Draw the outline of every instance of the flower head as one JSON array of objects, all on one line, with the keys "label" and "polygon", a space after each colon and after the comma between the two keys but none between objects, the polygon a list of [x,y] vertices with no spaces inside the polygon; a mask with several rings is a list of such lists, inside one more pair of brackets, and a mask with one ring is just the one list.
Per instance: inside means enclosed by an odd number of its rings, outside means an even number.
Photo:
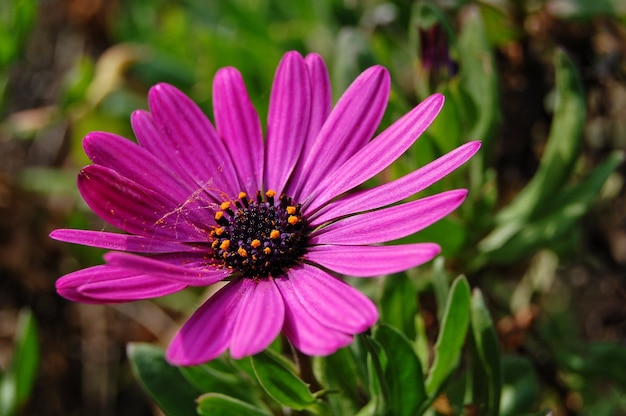
[{"label": "flower head", "polygon": [[338,278],[342,275],[366,277],[403,271],[432,259],[440,250],[436,244],[379,245],[411,234],[435,222],[459,206],[466,196],[466,190],[455,190],[408,202],[400,202],[424,189],[468,160],[478,150],[479,142],[469,142],[424,167],[390,183],[357,192],[353,189],[386,168],[400,156],[433,121],[444,102],[441,95],[431,96],[372,140],[385,109],[391,85],[387,71],[378,65],[365,70],[332,107],[329,77],[323,60],[315,53],[305,57],[290,51],[279,63],[271,93],[266,135],[264,140],[260,120],[250,101],[240,74],[235,68],[222,68],[215,76],[213,87],[214,126],[192,101],[171,85],[160,84],[152,88],[148,97],[150,112],[136,110],[131,119],[138,144],[110,133],[93,132],[84,139],[84,149],[93,162],[79,173],[78,186],[85,201],[100,218],[127,233],[61,229],[50,234],[57,240],[111,249],[105,256],[106,263],[65,275],[57,281],[57,292],[71,300],[90,303],[112,303],[164,296],[191,286],[206,286],[222,281],[228,282],[198,309],[173,338],[166,355],[173,364],[188,365],[209,361],[228,349],[235,359],[264,350],[281,331],[303,354],[326,355],[351,342],[352,337],[373,325],[379,317],[375,305],[365,296]]}]

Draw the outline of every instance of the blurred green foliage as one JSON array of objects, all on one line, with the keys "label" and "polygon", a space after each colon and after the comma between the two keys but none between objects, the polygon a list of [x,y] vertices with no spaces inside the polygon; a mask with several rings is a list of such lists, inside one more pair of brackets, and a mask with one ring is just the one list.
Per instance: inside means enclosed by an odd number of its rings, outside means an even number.
[{"label": "blurred green foliage", "polygon": [[[565,415],[569,397],[579,398],[585,406],[584,414],[606,415],[626,412],[625,346],[611,341],[586,341],[579,332],[576,313],[559,307],[559,299],[537,300],[549,292],[556,269],[572,263],[580,249],[582,222],[623,160],[623,150],[612,149],[601,162],[590,163],[584,156],[588,100],[576,65],[555,40],[545,41],[551,59],[544,59],[552,92],[543,97],[550,131],[542,136],[537,170],[513,195],[501,195],[503,179],[494,163],[498,148],[505,146],[501,62],[503,48],[526,41],[531,35],[523,23],[548,16],[563,22],[603,19],[623,25],[626,13],[620,0],[496,1],[314,1],[236,0],[223,2],[140,0],[119,2],[105,21],[109,45],[99,54],[78,53],[72,68],[63,75],[51,117],[34,129],[36,134],[57,123],[70,125],[64,166],[24,166],[16,176],[21,187],[53,197],[64,196],[72,207],[65,215],[68,226],[78,228],[101,227],[81,201],[73,183],[75,170],[88,163],[80,144],[87,131],[106,130],[134,138],[128,119],[133,110],[146,107],[146,92],[156,82],[170,82],[183,90],[211,115],[211,81],[218,68],[232,64],[241,71],[254,104],[264,121],[276,63],[287,49],[320,53],[328,63],[336,99],[362,69],[377,63],[389,68],[394,85],[383,128],[432,92],[444,92],[447,104],[431,128],[385,175],[386,180],[399,177],[469,140],[482,140],[483,148],[469,164],[431,188],[429,194],[461,186],[471,189],[468,201],[453,215],[405,241],[435,241],[443,247],[442,256],[429,266],[369,282],[352,282],[378,302],[381,324],[332,356],[311,358],[308,375],[297,365],[280,355],[281,341],[262,354],[236,362],[226,356],[198,367],[175,368],[166,363],[161,349],[147,344],[130,344],[127,353],[138,381],[167,415],[216,414],[267,415],[289,413],[284,408],[316,415],[484,414],[489,415],[547,414],[546,407]],[[5,0],[0,5],[0,115],[9,111],[7,83],[22,57],[28,36],[37,20],[36,0]],[[38,359],[37,334],[31,315],[23,314],[12,363],[0,379],[1,414],[14,414],[30,394]],[[521,341],[507,347],[497,323],[539,309],[540,319],[526,327]],[[81,267],[98,262],[102,252],[73,246],[66,251]],[[159,304],[186,314],[199,295],[169,298]],[[37,138],[7,115],[0,130],[15,138]],[[540,365],[547,360],[555,367],[552,381]],[[521,278],[512,282],[506,274],[514,271]]]}]

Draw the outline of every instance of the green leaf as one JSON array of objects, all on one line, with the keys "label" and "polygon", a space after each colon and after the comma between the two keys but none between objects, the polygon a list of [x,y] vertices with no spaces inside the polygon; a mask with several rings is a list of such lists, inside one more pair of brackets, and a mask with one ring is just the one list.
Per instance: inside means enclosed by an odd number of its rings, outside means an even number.
[{"label": "green leaf", "polygon": [[398,330],[388,325],[382,324],[376,329],[375,338],[384,350],[387,358],[384,368],[384,375],[388,390],[388,409],[391,415],[399,415],[414,416],[427,398],[423,378],[421,365],[410,341]]},{"label": "green leaf", "polygon": [[145,390],[167,416],[186,416],[196,414],[196,406],[195,401],[200,392],[190,385],[181,374],[178,368],[169,364],[165,359],[163,350],[153,345],[141,343],[130,343],[127,348],[127,352],[134,375]]},{"label": "green leaf", "polygon": [[414,339],[416,334],[415,329],[415,317],[418,312],[418,302],[417,291],[411,280],[406,273],[400,273],[386,277],[380,304],[381,314],[381,320],[400,329],[408,338]]},{"label": "green leaf", "polygon": [[220,359],[217,359],[203,365],[187,367],[178,368],[185,379],[200,392],[208,392],[219,393],[248,401],[252,401],[254,389],[251,389],[251,383],[246,382],[251,379],[242,376],[242,372]]},{"label": "green leaf", "polygon": [[532,411],[537,402],[539,391],[539,384],[532,365],[528,359],[518,356],[503,356],[501,361],[503,374],[502,383],[502,388],[499,414],[502,416],[511,416],[523,414]]},{"label": "green leaf", "polygon": [[479,367],[474,373],[473,387],[475,404],[482,404],[481,415],[488,415],[498,416],[499,410],[501,379],[500,354],[497,335],[480,289],[474,289],[471,304],[471,330],[474,348]]},{"label": "green leaf", "polygon": [[0,415],[5,416],[10,416],[15,414],[16,406],[16,381],[13,373],[5,373],[0,375],[2,376],[0,379]]},{"label": "green leaf", "polygon": [[225,395],[217,393],[208,393],[199,397],[198,400],[197,412],[199,415],[214,416],[229,416],[233,415],[244,416],[270,416],[266,412],[247,403]]},{"label": "green leaf", "polygon": [[498,224],[504,224],[523,218],[528,218],[541,211],[545,203],[553,200],[558,193],[567,183],[580,152],[582,134],[585,120],[586,110],[584,95],[577,71],[572,62],[564,52],[558,50],[555,56],[556,88],[554,107],[554,115],[545,149],[537,173],[527,185],[517,196],[510,205],[504,208],[498,215],[496,219]]},{"label": "green leaf", "polygon": [[265,351],[252,357],[252,365],[255,374],[260,384],[267,393],[272,398],[282,405],[297,410],[302,410],[315,403],[315,398],[309,390],[307,384],[298,377],[278,355],[269,351]]},{"label": "green leaf", "polygon": [[456,367],[461,353],[469,323],[470,307],[470,287],[465,277],[459,276],[453,283],[446,303],[446,307],[437,341],[435,347],[435,353],[434,360],[426,381],[426,390],[431,398],[437,395],[444,383],[448,378]]},{"label": "green leaf", "polygon": [[387,358],[383,348],[378,341],[369,335],[362,335],[360,338],[365,346],[368,354],[367,359],[369,378],[369,389],[371,400],[359,413],[365,415],[369,414],[378,415],[387,414],[389,399],[389,391],[384,373]]},{"label": "green leaf", "polygon": [[[476,115],[474,124],[466,136],[473,140],[482,140],[482,150],[473,158],[478,162],[473,162],[473,165],[485,165],[485,160],[489,160],[492,154],[495,129],[500,119],[500,110],[498,80],[498,71],[493,52],[488,39],[484,22],[477,6],[468,6],[462,24],[462,29],[459,37],[457,49],[460,63],[460,74],[461,86],[473,102]],[[481,168],[477,171],[485,170]]]},{"label": "green leaf", "polygon": [[344,415],[355,414],[358,408],[359,396],[362,392],[363,383],[358,374],[358,370],[354,355],[351,348],[341,348],[335,353],[325,357],[314,357],[314,367],[316,376],[328,391],[325,397],[333,410],[333,414]]},{"label": "green leaf", "polygon": [[[482,249],[488,248],[497,242],[500,244],[494,247],[486,254],[491,261],[499,263],[507,263],[515,261],[529,254],[542,246],[553,245],[555,240],[563,236],[586,213],[610,175],[624,159],[624,154],[618,151],[611,154],[607,160],[596,168],[585,180],[560,192],[553,202],[545,207],[546,212],[541,216],[524,223],[523,227],[519,227],[514,222],[499,228],[493,232],[478,246]],[[503,236],[498,231],[505,231],[510,227],[519,228],[504,241],[498,240]]]},{"label": "green leaf", "polygon": [[28,310],[22,310],[19,317],[15,351],[11,364],[10,371],[14,375],[16,382],[16,403],[18,407],[25,402],[29,396],[33,386],[39,361],[39,341],[36,324],[32,313]]},{"label": "green leaf", "polygon": [[556,355],[560,364],[572,371],[580,374],[588,380],[592,378],[599,380],[609,380],[618,383],[622,389],[626,390],[626,374],[624,370],[626,367],[626,347],[617,343],[607,342],[594,342],[575,349],[571,351],[561,349],[560,353]]}]

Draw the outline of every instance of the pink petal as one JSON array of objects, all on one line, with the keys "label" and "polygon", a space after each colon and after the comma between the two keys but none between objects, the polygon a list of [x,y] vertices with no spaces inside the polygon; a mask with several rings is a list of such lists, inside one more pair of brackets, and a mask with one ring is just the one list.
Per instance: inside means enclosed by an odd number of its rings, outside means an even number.
[{"label": "pink petal", "polygon": [[459,206],[464,200],[467,194],[467,190],[454,190],[441,193],[433,196],[375,211],[360,214],[337,221],[312,233],[311,244],[340,244],[353,245],[376,244],[401,238],[414,233],[430,225],[447,215]]},{"label": "pink petal", "polygon": [[109,223],[129,233],[165,240],[188,241],[206,241],[207,233],[204,227],[213,223],[209,206],[204,210],[188,209],[183,205],[178,205],[167,197],[144,187],[120,175],[111,169],[98,165],[91,165],[84,168],[78,176],[78,188],[85,201],[96,214]]},{"label": "pink petal", "polygon": [[350,246],[332,245],[314,246],[309,249],[305,259],[309,261],[320,265],[335,272],[356,277],[366,277],[383,275],[395,273],[415,267],[430,260],[440,253],[441,249],[437,244],[427,243],[386,246]]},{"label": "pink petal", "polygon": [[290,278],[297,278],[297,273],[290,273],[290,277],[280,277],[275,279],[277,285],[285,302],[285,321],[283,329],[284,334],[296,348],[305,354],[310,355],[326,355],[334,353],[338,349],[351,343],[353,338],[352,335],[332,329],[321,324],[302,304],[299,300]]},{"label": "pink petal", "polygon": [[425,131],[435,118],[443,105],[444,97],[440,94],[435,94],[426,99],[410,112],[401,118],[366,145],[332,173],[325,177],[311,194],[309,200],[304,203],[304,207],[307,212],[312,212],[337,196],[353,188],[374,176],[392,163],[413,144],[418,137]]},{"label": "pink petal", "polygon": [[236,359],[261,352],[270,345],[280,332],[283,325],[285,314],[284,302],[272,278],[256,281],[249,279],[244,279],[243,286],[248,287],[241,299],[241,304],[235,325],[230,345],[231,356]]},{"label": "pink petal", "polygon": [[161,137],[166,141],[169,152],[175,153],[179,165],[194,179],[196,184],[203,185],[211,181],[221,186],[221,191],[235,198],[240,189],[233,163],[217,133],[205,115],[196,104],[180,91],[168,84],[161,83],[151,88],[148,99],[155,123],[161,132]]},{"label": "pink petal", "polygon": [[290,176],[301,153],[304,142],[307,136],[311,109],[311,89],[308,72],[303,58],[296,52],[287,52],[281,61],[277,70],[271,92],[269,107],[265,163],[265,179],[266,189],[271,189],[281,194]]},{"label": "pink petal", "polygon": [[213,102],[215,121],[219,134],[229,149],[239,177],[241,189],[251,195],[262,189],[261,183],[263,176],[263,139],[261,125],[258,115],[250,100],[240,72],[233,68],[222,68],[216,74],[213,83]]},{"label": "pink petal", "polygon": [[185,284],[167,282],[155,277],[148,276],[134,270],[123,269],[106,265],[98,265],[68,274],[57,280],[56,285],[57,292],[62,296],[73,301],[85,303],[117,303],[157,297],[171,294],[186,288]]},{"label": "pink petal", "polygon": [[425,189],[459,167],[478,151],[481,142],[474,141],[465,144],[446,154],[425,166],[397,180],[354,194],[349,195],[337,201],[331,202],[315,213],[309,218],[312,226],[316,227],[334,219],[358,212],[362,212],[390,205],[415,194]]},{"label": "pink petal", "polygon": [[346,283],[332,276],[319,268],[305,264],[300,268],[292,270],[289,276],[293,291],[300,302],[307,311],[324,326],[342,332],[350,334],[360,333],[371,327],[378,320],[378,312],[373,302],[367,297]]},{"label": "pink petal", "polygon": [[165,258],[157,257],[153,258],[122,252],[109,252],[104,255],[104,259],[109,265],[123,268],[139,270],[144,273],[156,276],[163,280],[177,283],[181,283],[192,286],[206,286],[223,280],[232,274],[232,270],[223,268],[219,269],[207,262],[198,261],[198,256],[192,257],[190,253],[186,253],[181,256],[175,257],[168,257],[166,262]]},{"label": "pink petal", "polygon": [[92,132],[85,137],[83,144],[86,153],[94,163],[107,167],[143,186],[166,195],[170,195],[177,200],[184,201],[194,189],[183,181],[162,164],[161,160],[144,148],[122,137],[110,133]]},{"label": "pink petal", "polygon": [[307,67],[311,84],[311,113],[307,138],[303,148],[302,154],[307,156],[313,141],[319,132],[327,118],[332,108],[332,93],[329,75],[325,64],[322,58],[318,54],[312,53],[305,56],[305,63]]},{"label": "pink petal", "polygon": [[81,230],[71,229],[58,229],[50,232],[50,237],[56,240],[71,243],[113,250],[143,253],[193,252],[201,250],[199,247],[181,243],[165,241],[138,236],[100,231]]},{"label": "pink petal", "polygon": [[302,167],[296,170],[294,180],[302,184],[296,195],[309,195],[318,185],[323,178],[333,172],[367,143],[373,136],[384,113],[389,96],[390,84],[390,76],[384,67],[374,66],[363,72],[350,86],[342,96],[330,114],[316,138],[311,149],[304,162]]},{"label": "pink petal", "polygon": [[225,351],[231,342],[233,331],[240,308],[246,292],[251,287],[244,285],[244,279],[239,279],[229,283],[208,299],[189,319],[174,337],[169,346],[166,353],[167,360],[174,365],[185,366],[202,364],[215,358]]}]

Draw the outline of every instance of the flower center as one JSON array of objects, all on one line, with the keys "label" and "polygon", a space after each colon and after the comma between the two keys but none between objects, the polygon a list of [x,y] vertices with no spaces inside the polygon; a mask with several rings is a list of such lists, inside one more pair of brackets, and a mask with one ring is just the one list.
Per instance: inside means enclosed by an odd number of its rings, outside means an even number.
[{"label": "flower center", "polygon": [[210,232],[214,257],[226,267],[237,270],[245,277],[257,279],[270,276],[275,277],[282,274],[290,267],[300,261],[306,252],[309,230],[307,222],[300,212],[301,206],[293,202],[291,198],[284,195],[280,196],[279,201],[275,204],[275,192],[269,189],[264,196],[258,191],[255,200],[249,200],[245,192],[241,192],[234,202],[223,202],[215,215],[216,224]]}]

